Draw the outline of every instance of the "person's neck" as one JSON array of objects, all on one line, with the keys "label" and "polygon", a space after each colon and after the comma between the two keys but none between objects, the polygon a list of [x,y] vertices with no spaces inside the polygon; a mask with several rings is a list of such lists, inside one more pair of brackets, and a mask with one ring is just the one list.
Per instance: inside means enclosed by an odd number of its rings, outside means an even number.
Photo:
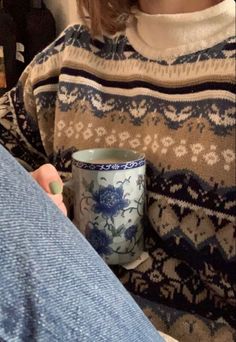
[{"label": "person's neck", "polygon": [[215,5],[223,0],[139,0],[139,6],[141,10],[142,11],[149,14],[171,14],[184,13],[200,11],[208,8]]}]

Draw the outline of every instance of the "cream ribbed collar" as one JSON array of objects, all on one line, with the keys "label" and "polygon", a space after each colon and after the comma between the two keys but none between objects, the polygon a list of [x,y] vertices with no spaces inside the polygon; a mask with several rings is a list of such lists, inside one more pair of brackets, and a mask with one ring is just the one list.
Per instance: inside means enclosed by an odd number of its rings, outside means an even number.
[{"label": "cream ribbed collar", "polygon": [[185,54],[195,52],[213,45],[226,38],[235,35],[235,4],[234,0],[225,0],[212,7],[204,10],[192,13],[164,15],[152,15],[146,14],[136,9],[127,28],[127,37],[135,49],[143,55],[149,58],[174,57],[181,54]]}]

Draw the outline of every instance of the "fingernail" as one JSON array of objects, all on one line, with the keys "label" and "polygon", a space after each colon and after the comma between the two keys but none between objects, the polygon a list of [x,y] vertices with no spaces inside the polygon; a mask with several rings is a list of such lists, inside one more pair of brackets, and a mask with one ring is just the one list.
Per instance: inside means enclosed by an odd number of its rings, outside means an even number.
[{"label": "fingernail", "polygon": [[52,194],[61,194],[63,190],[63,188],[60,182],[56,181],[54,181],[50,183],[49,186],[51,193]]}]

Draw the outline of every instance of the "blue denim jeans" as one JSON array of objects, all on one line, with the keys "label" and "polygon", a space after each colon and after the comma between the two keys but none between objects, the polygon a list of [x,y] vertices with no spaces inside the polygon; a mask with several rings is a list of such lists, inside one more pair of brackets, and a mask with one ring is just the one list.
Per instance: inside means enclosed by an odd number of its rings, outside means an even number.
[{"label": "blue denim jeans", "polygon": [[0,341],[15,342],[22,341],[29,342],[38,341],[47,342],[60,341],[65,342],[82,341],[136,342],[163,341],[159,334],[151,324],[137,305],[110,270],[80,233],[68,219],[64,217],[22,167],[0,146]]}]

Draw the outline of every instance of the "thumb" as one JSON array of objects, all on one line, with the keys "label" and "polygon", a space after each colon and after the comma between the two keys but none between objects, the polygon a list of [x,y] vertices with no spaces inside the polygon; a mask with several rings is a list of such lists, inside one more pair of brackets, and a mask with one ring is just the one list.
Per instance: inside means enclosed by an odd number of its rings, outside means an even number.
[{"label": "thumb", "polygon": [[45,164],[30,174],[32,175],[32,176],[37,182],[47,193],[54,194],[58,194],[62,193],[63,187],[63,183],[56,169],[53,165],[49,164]]}]

